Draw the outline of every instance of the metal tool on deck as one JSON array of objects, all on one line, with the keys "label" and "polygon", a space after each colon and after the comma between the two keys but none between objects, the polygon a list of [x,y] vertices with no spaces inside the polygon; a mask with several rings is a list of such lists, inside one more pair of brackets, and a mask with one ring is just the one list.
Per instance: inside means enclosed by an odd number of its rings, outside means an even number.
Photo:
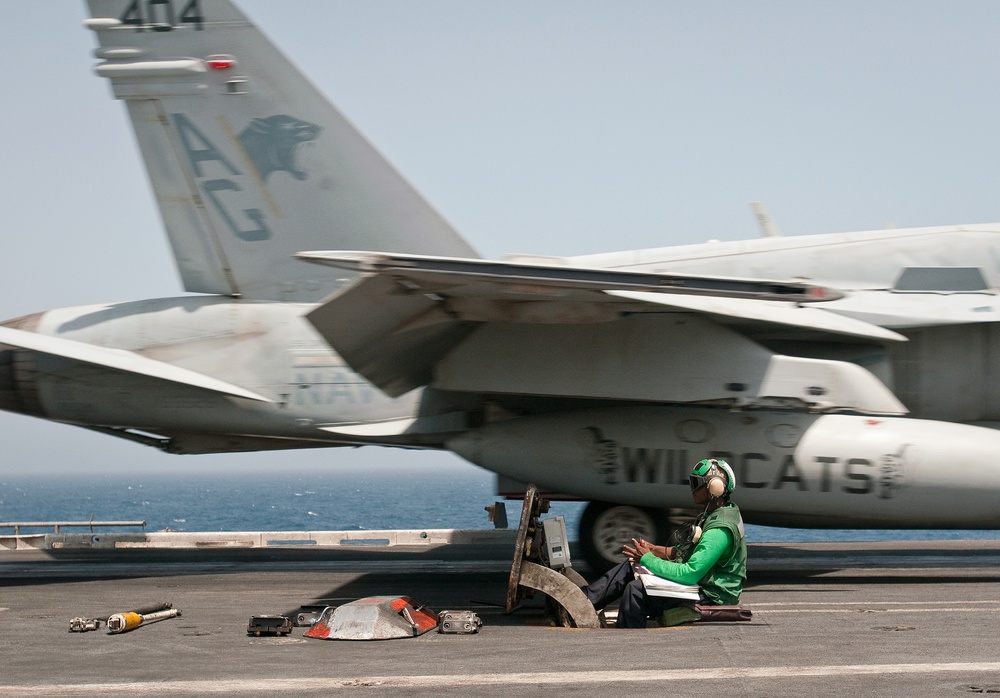
[{"label": "metal tool on deck", "polygon": [[[69,627],[69,632],[82,632],[95,631],[100,628],[102,623],[108,623],[114,614],[100,614],[93,617],[77,617],[70,620]],[[162,602],[139,608],[129,612],[142,615],[149,614],[172,608],[172,603],[168,602]],[[181,615],[178,611],[177,615]]]},{"label": "metal tool on deck", "polygon": [[291,619],[294,626],[302,627],[303,626],[309,627],[315,624],[320,618],[328,606],[309,605],[300,607],[299,612]]},{"label": "metal tool on deck", "polygon": [[70,620],[69,625],[69,632],[80,632],[95,631],[99,629],[102,620],[97,618],[91,618],[77,617]]},{"label": "metal tool on deck", "polygon": [[475,612],[466,610],[457,611],[455,610],[442,611],[438,615],[438,632],[445,634],[472,634],[477,633],[483,624],[481,619]]},{"label": "metal tool on deck", "polygon": [[564,525],[539,522],[539,516],[548,511],[548,502],[539,497],[537,487],[529,483],[526,492],[515,547],[508,587],[505,612],[512,613],[522,599],[531,597],[535,591],[543,592],[551,601],[550,612],[556,622],[562,627],[599,628],[601,624],[595,609],[580,588],[587,581],[572,568]]},{"label": "metal tool on deck", "polygon": [[170,604],[160,604],[159,610],[143,609],[114,614],[108,617],[107,624],[109,633],[116,634],[133,630],[143,624],[180,616],[182,612],[178,609],[169,608]]},{"label": "metal tool on deck", "polygon": [[282,615],[254,615],[249,620],[247,630],[248,635],[252,635],[259,637],[263,635],[280,636],[286,636],[291,632],[293,625],[289,617]]}]

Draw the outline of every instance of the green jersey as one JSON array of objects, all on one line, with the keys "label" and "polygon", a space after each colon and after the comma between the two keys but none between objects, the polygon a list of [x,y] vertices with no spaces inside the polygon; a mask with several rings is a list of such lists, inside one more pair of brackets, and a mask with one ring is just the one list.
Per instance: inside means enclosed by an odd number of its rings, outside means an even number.
[{"label": "green jersey", "polygon": [[647,552],[639,562],[653,574],[682,584],[698,584],[706,598],[713,603],[721,605],[734,605],[738,603],[746,575],[747,551],[743,523],[738,507],[731,503],[710,512],[701,524],[703,531],[702,537],[686,560],[677,562],[665,560]]}]

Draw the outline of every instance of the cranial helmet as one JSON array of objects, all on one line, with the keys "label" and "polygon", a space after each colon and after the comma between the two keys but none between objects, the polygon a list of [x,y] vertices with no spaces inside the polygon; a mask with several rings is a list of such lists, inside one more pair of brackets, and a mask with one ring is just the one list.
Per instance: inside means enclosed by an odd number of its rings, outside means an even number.
[{"label": "cranial helmet", "polygon": [[733,470],[725,460],[712,458],[699,461],[692,470],[689,479],[691,490],[694,491],[702,487],[707,487],[710,495],[714,498],[722,497],[732,493],[736,485],[736,479]]}]

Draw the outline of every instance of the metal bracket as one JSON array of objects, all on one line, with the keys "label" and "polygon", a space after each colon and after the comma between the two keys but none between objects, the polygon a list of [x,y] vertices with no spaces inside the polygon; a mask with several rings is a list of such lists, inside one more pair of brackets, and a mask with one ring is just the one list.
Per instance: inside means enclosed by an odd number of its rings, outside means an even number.
[{"label": "metal bracket", "polygon": [[506,604],[506,613],[511,614],[521,599],[530,597],[535,590],[549,597],[555,606],[553,616],[562,627],[600,628],[601,624],[594,607],[579,587],[585,580],[571,568],[564,568],[561,573],[540,564],[538,536],[542,535],[538,517],[548,509],[547,502],[539,498],[536,485],[529,484],[526,491],[509,580]]}]

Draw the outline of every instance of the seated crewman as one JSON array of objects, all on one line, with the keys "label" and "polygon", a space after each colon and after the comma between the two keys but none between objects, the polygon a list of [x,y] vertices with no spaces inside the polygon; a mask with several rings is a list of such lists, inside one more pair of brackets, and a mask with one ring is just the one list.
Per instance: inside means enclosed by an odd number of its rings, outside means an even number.
[{"label": "seated crewman", "polygon": [[645,628],[648,619],[683,603],[681,599],[648,595],[641,581],[634,576],[632,562],[638,562],[655,575],[685,585],[699,584],[702,604],[717,605],[738,605],[746,575],[747,551],[743,524],[739,508],[729,500],[736,484],[735,475],[726,461],[719,459],[703,459],[695,466],[689,478],[694,503],[706,507],[691,528],[693,537],[688,544],[671,547],[654,545],[641,539],[623,547],[627,560],[608,571],[604,576],[581,589],[598,610],[621,596],[616,626],[622,628]]}]

